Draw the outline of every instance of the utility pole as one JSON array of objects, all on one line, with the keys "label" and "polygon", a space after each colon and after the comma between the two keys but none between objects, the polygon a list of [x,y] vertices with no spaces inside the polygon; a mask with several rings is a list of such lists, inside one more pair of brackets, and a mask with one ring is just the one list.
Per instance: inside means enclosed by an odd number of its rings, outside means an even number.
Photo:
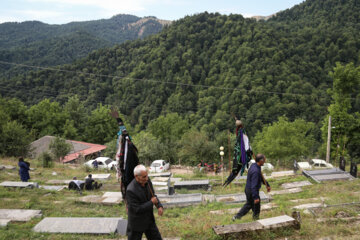
[{"label": "utility pole", "polygon": [[330,157],[330,151],[331,135],[331,116],[329,116],[328,125],[328,132],[327,147],[326,158],[326,162],[329,163]]}]

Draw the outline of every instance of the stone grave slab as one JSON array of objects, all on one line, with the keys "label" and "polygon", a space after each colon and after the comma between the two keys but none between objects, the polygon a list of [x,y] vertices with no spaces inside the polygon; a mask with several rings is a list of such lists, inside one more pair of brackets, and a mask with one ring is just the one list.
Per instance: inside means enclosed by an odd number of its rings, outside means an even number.
[{"label": "stone grave slab", "polygon": [[16,221],[25,222],[30,220],[35,217],[41,217],[42,215],[41,210],[32,210],[14,209],[0,209],[0,219],[8,219],[12,221]]},{"label": "stone grave slab", "polygon": [[298,181],[300,182],[296,182],[286,183],[282,184],[281,187],[286,189],[295,188],[306,186],[312,185],[313,184],[308,181]]},{"label": "stone grave slab", "polygon": [[122,202],[122,196],[121,192],[107,192],[102,195],[103,196],[95,195],[90,195],[84,196],[80,198],[77,200],[78,202],[89,203],[93,203],[107,205],[116,205]]},{"label": "stone grave slab", "polygon": [[267,194],[271,196],[276,195],[281,195],[285,194],[298,193],[303,191],[302,188],[291,188],[287,189],[274,191],[272,191]]},{"label": "stone grave slab", "polygon": [[[218,202],[222,202],[227,204],[231,204],[240,203],[246,202],[246,197],[245,193],[241,193],[239,194],[235,194],[217,195],[215,196],[215,200]],[[262,202],[269,202],[269,197],[262,191],[260,191],[259,193]]]},{"label": "stone grave slab", "polygon": [[327,205],[320,203],[306,203],[308,204],[303,204],[296,206],[293,207],[293,209],[303,210],[306,209],[320,207],[324,207]]},{"label": "stone grave slab", "polygon": [[291,202],[297,203],[301,202],[310,201],[321,201],[323,202],[329,198],[325,197],[320,197],[318,198],[314,198],[304,199],[300,199],[288,200]]},{"label": "stone grave slab", "polygon": [[[219,215],[228,214],[234,214],[238,213],[241,208],[231,208],[233,209],[218,210],[210,211],[211,214]],[[265,204],[261,204],[261,211],[264,211],[272,209],[277,207],[278,206],[274,203],[269,203]]]},{"label": "stone grave slab", "polygon": [[9,219],[0,219],[0,227],[6,227],[11,220]]},{"label": "stone grave slab", "polygon": [[277,172],[272,172],[270,176],[268,177],[272,178],[281,177],[289,176],[293,176],[295,175],[294,171],[281,171]]},{"label": "stone grave slab", "polygon": [[72,180],[49,180],[45,183],[48,184],[52,184],[57,185],[57,184],[61,185],[64,184],[68,185]]},{"label": "stone grave slab", "polygon": [[178,178],[170,177],[170,182],[175,182],[182,181],[182,178]]},{"label": "stone grave slab", "polygon": [[354,178],[352,175],[338,168],[332,168],[332,169],[312,170],[307,171],[303,171],[303,174],[308,177],[319,183],[323,181],[340,180],[353,180]]},{"label": "stone grave slab", "polygon": [[[104,181],[109,180],[111,178],[111,174],[92,174],[92,178],[95,180]],[[87,176],[86,176],[85,179],[89,177]]]},{"label": "stone grave slab", "polygon": [[0,186],[8,187],[12,187],[27,188],[38,188],[38,183],[34,182],[25,182],[9,181],[5,181],[1,183]]},{"label": "stone grave slab", "polygon": [[199,180],[183,181],[179,181],[174,183],[174,188],[177,189],[185,188],[190,190],[195,189],[202,189],[207,190],[209,187],[209,181],[208,179],[206,180]]},{"label": "stone grave slab", "polygon": [[169,183],[167,182],[156,182],[152,181],[153,186],[169,186]]},{"label": "stone grave slab", "polygon": [[148,176],[151,177],[171,177],[172,173],[170,172],[164,172],[162,173],[149,173]]},{"label": "stone grave slab", "polygon": [[196,193],[198,194],[177,194],[173,195],[161,194],[157,194],[158,197],[164,208],[175,207],[182,207],[200,204],[202,203],[202,194],[200,193]]},{"label": "stone grave slab", "polygon": [[203,194],[203,202],[205,203],[210,202],[214,202],[215,200],[215,195],[213,194]]},{"label": "stone grave slab", "polygon": [[150,181],[155,182],[166,182],[170,181],[170,177],[154,177],[150,179],[152,180]]},{"label": "stone grave slab", "polygon": [[16,166],[8,165],[0,165],[0,169],[11,170],[16,170]]},{"label": "stone grave slab", "polygon": [[293,218],[286,215],[265,219],[259,220],[254,222],[237,224],[214,226],[213,229],[216,234],[221,236],[225,238],[230,237],[230,238],[239,239],[246,234],[250,232],[267,230],[271,229],[272,230],[281,228],[292,227],[298,227],[299,223]]},{"label": "stone grave slab", "polygon": [[126,230],[127,220],[120,218],[73,218],[48,217],[50,218],[45,218],[32,229],[36,232],[61,233],[86,234],[107,234],[118,233],[125,236]]},{"label": "stone grave slab", "polygon": [[45,185],[41,185],[38,187],[46,190],[55,191],[60,191],[68,187],[66,186],[59,186]]},{"label": "stone grave slab", "polygon": [[101,203],[102,199],[103,200],[102,196],[96,195],[88,195],[86,196],[80,197],[80,198],[76,200],[76,202],[91,203]]}]

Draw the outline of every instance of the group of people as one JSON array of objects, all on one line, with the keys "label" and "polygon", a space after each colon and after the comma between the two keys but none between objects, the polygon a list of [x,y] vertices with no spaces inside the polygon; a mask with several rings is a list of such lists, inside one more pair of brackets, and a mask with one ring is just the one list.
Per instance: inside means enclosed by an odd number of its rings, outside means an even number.
[{"label": "group of people", "polygon": [[79,180],[78,181],[77,177],[73,177],[68,186],[68,189],[71,190],[76,190],[80,192],[84,189],[89,191],[101,188],[102,187],[102,183],[99,184],[99,183],[95,181],[92,177],[92,174],[89,174],[85,181]]}]

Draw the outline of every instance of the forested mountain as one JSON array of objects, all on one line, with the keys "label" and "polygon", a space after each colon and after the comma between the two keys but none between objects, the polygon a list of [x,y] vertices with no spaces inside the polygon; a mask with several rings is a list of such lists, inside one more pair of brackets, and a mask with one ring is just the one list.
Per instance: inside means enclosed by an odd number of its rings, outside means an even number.
[{"label": "forested mountain", "polygon": [[[0,24],[0,60],[10,62],[20,63],[32,65],[49,66],[70,63],[77,59],[87,56],[91,51],[106,47],[110,47],[116,44],[122,43],[128,40],[132,40],[145,37],[152,34],[157,33],[162,29],[163,25],[170,24],[170,21],[159,20],[154,17],[141,18],[130,15],[118,15],[109,19],[105,19],[92,21],[76,22],[60,25],[51,25],[36,21],[30,21],[19,23],[15,22],[11,22]],[[1,75],[10,74],[14,75],[23,72],[25,68],[15,68],[11,66],[0,65]]]},{"label": "forested mountain", "polygon": [[[142,40],[130,41],[114,47],[93,52],[87,57],[73,64],[60,66],[53,69],[32,72],[13,78],[2,78],[0,83],[2,96],[15,97],[32,106],[47,97],[60,103],[65,103],[69,96],[78,95],[85,105],[94,108],[100,103],[116,106],[129,122],[138,132],[146,128],[151,121],[167,113],[177,113],[191,125],[206,133],[211,140],[228,129],[233,129],[233,119],[231,114],[235,114],[244,121],[251,137],[264,126],[273,122],[282,115],[291,121],[299,118],[316,125],[316,140],[320,141],[320,127],[331,101],[327,90],[332,87],[332,79],[329,74],[338,62],[345,64],[352,62],[355,66],[359,65],[360,49],[360,2],[356,0],[308,0],[288,10],[281,12],[267,21],[259,21],[244,18],[240,15],[226,15],[203,13],[186,17],[174,22],[159,33]],[[360,108],[359,85],[354,85],[351,97],[352,112],[358,112]]]}]

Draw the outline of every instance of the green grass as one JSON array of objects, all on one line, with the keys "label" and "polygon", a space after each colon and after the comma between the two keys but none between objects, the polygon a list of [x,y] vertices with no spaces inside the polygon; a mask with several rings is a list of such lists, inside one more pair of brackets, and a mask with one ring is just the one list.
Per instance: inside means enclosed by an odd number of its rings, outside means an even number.
[{"label": "green grass", "polygon": [[[43,189],[26,189],[6,188],[0,187],[0,209],[41,209],[44,217],[126,217],[125,205],[107,206],[79,203],[75,201],[80,195],[76,192],[65,189],[59,192],[48,191]],[[211,240],[222,239],[213,232],[212,227],[216,225],[233,224],[231,214],[217,215],[210,214],[209,211],[233,208],[240,208],[242,204],[229,205],[222,203],[209,203],[205,205],[201,205],[182,208],[174,208],[166,209],[164,214],[161,218],[155,214],[156,220],[163,237],[180,237],[184,239],[207,239]],[[360,202],[360,181],[357,179],[353,181],[341,181],[318,184],[314,182],[311,186],[303,187],[303,192],[292,194],[273,196],[273,201],[279,206],[271,211],[261,211],[261,218],[273,217],[285,214],[291,215],[293,206],[311,202],[306,200],[299,203],[290,202],[294,199],[302,199],[326,197],[325,204],[332,205],[353,202]],[[348,223],[340,221],[319,224],[313,215],[302,214],[302,222],[300,230],[287,229],[274,232],[267,232],[252,234],[243,239],[303,239],[317,239],[321,237],[331,236],[337,239],[355,239],[359,234],[359,223]],[[0,229],[0,239],[115,239],[120,237],[116,235],[82,235],[34,233],[32,229],[41,219],[35,218],[25,223],[9,223],[7,227]],[[51,179],[71,179],[74,175],[81,179],[88,174],[87,169],[81,167],[73,168],[69,165],[55,164],[53,168],[45,169],[37,166],[35,162],[31,162],[31,167],[36,167],[35,171],[30,172],[31,180],[42,184]],[[216,176],[207,176],[203,174],[180,175],[176,174],[175,177],[180,177],[184,179],[211,179],[211,182],[216,181],[211,192],[195,190],[182,190],[176,192],[185,193],[191,193],[200,192],[204,194],[226,194],[244,192],[245,181],[238,184],[233,184],[224,189],[220,186],[221,182],[221,174]],[[350,206],[325,208],[317,212],[318,217],[334,217],[340,210],[351,216],[358,216],[360,209],[359,204]],[[268,179],[273,190],[280,190],[281,183],[308,180],[305,176],[299,176]],[[83,195],[102,195],[103,190],[110,191],[119,191],[119,187],[113,171],[111,181],[106,182],[102,191],[88,192],[84,191]],[[0,170],[0,181],[19,181],[18,170]],[[16,159],[0,159],[0,164],[7,165],[17,165]],[[252,222],[251,212],[236,223]],[[56,171],[56,176],[51,174]],[[224,173],[224,179],[228,176]],[[266,191],[263,186],[262,191]]]}]

